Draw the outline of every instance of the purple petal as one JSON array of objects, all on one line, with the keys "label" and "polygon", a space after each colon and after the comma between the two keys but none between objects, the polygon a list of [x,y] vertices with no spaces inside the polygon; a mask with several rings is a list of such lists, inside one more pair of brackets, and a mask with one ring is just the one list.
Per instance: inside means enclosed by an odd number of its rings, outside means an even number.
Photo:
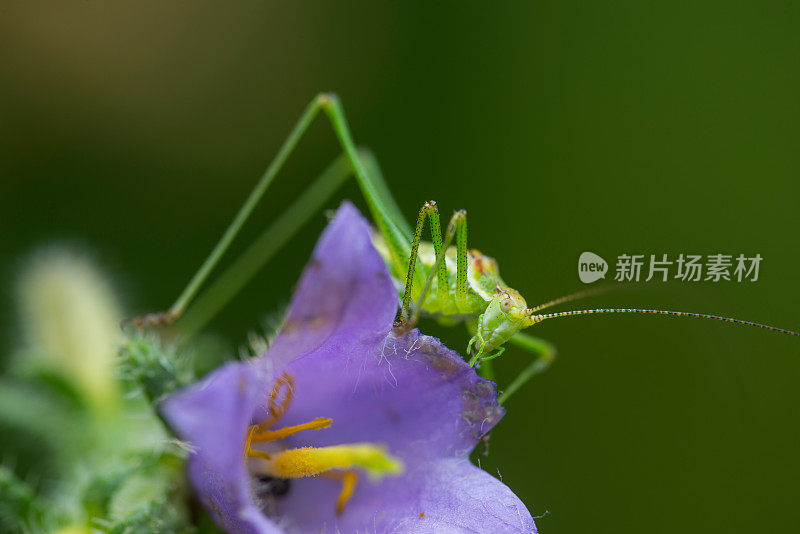
[{"label": "purple petal", "polygon": [[355,333],[361,335],[384,332],[392,322],[397,309],[398,295],[384,262],[372,245],[370,226],[351,203],[344,202],[323,233],[302,275],[292,299],[289,314],[282,330],[270,347],[269,359],[275,367],[317,347],[335,332]]},{"label": "purple petal", "polygon": [[479,377],[458,354],[444,347],[437,339],[420,334],[415,330],[401,337],[393,336],[386,325],[380,334],[360,334],[347,329],[337,330],[317,349],[290,362],[284,370],[294,378],[294,399],[280,425],[294,425],[319,417],[333,418],[333,425],[324,431],[304,433],[285,441],[296,446],[300,444],[319,446],[366,441],[385,444],[393,454],[408,462],[416,463],[428,458],[463,457],[473,449],[480,438],[500,420],[505,411],[497,404],[494,384]]},{"label": "purple petal", "polygon": [[227,363],[203,380],[168,398],[161,406],[161,412],[177,435],[188,442],[192,448],[188,463],[188,474],[194,488],[206,507],[220,526],[229,532],[261,534],[281,533],[279,529],[261,513],[252,497],[243,455],[246,435],[255,406],[262,399],[270,377],[264,375],[248,362]]},{"label": "purple petal", "polygon": [[[364,491],[356,491],[343,515],[335,516],[331,506],[340,488],[331,480],[297,480],[291,490],[304,498],[285,501],[282,509],[288,532],[313,532],[456,533],[494,532],[530,534],[537,532],[534,522],[524,505],[509,488],[487,473],[472,465],[467,459],[451,458],[426,463],[398,478],[388,478]],[[362,485],[369,483],[363,479],[358,483]]]}]

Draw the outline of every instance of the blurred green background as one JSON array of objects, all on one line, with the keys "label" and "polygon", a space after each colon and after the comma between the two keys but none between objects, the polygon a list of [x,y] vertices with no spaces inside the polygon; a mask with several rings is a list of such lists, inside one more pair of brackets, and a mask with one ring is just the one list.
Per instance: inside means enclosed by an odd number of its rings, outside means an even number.
[{"label": "blurred green background", "polygon": [[[44,242],[65,241],[91,250],[111,272],[131,314],[167,308],[215,242],[304,107],[317,91],[334,90],[341,96],[357,141],[375,151],[402,209],[410,219],[425,200],[437,199],[444,214],[461,207],[469,210],[470,244],[499,259],[504,278],[533,304],[580,288],[575,260],[586,249],[611,259],[622,253],[760,253],[764,259],[757,283],[639,284],[639,290],[592,298],[585,305],[659,307],[730,315],[800,329],[797,229],[800,224],[800,60],[800,4],[791,2],[439,3],[349,3],[336,6],[301,2],[81,2],[3,3],[0,13],[0,234],[4,353],[18,341],[12,294],[20,259]],[[800,522],[799,340],[727,324],[653,317],[607,316],[551,321],[534,329],[559,347],[560,359],[507,404],[509,413],[492,435],[491,456],[481,464],[509,485],[531,509],[543,534],[589,532],[784,532]],[[236,348],[262,317],[285,303],[325,220],[320,213],[211,326]],[[314,126],[236,245],[240,250],[339,153],[330,127],[322,120]],[[502,386],[525,365],[526,355],[511,348],[495,366]],[[466,331],[422,324],[456,350],[466,347]],[[346,196],[365,206],[352,183],[328,204],[333,208]]]}]

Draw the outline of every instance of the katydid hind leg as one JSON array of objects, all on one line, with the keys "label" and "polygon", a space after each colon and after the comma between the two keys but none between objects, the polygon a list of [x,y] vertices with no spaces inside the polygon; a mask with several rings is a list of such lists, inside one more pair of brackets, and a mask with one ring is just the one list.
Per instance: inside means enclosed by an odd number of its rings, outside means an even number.
[{"label": "katydid hind leg", "polygon": [[337,96],[329,93],[323,93],[314,98],[306,108],[275,156],[211,252],[171,307],[165,312],[148,315],[131,321],[137,326],[144,327],[171,323],[181,316],[226,252],[234,239],[317,115],[322,111],[327,115],[371,212],[377,226],[383,235],[397,269],[403,271],[410,248],[406,230],[408,226],[391,196],[374,158],[369,154],[365,155],[357,150],[351,136],[343,110]]},{"label": "katydid hind leg", "polygon": [[351,169],[345,156],[341,153],[313,183],[256,238],[254,242],[227,267],[195,301],[180,320],[182,339],[187,340],[206,325],[257,273],[278,251],[284,247],[351,175]]},{"label": "katydid hind leg", "polygon": [[[187,339],[200,329],[238,293],[257,273],[310,219],[348,178],[352,177],[352,166],[343,152],[322,173],[262,234],[215,280],[207,290],[200,294],[194,304],[187,312],[181,322],[183,339]],[[367,148],[359,147],[358,154],[364,163],[370,177],[388,196],[390,192],[386,186],[374,155]],[[391,196],[387,197],[387,204],[399,213],[399,209]]]},{"label": "katydid hind leg", "polygon": [[204,261],[169,310],[163,314],[165,322],[172,322],[182,315],[188,305],[196,295],[200,288],[221,259],[246,221],[250,216],[268,188],[315,118],[323,107],[319,95],[308,105],[273,159],[209,255]]},{"label": "katydid hind leg", "polygon": [[328,117],[343,149],[349,160],[355,176],[370,211],[375,225],[381,233],[388,247],[396,271],[401,272],[405,270],[410,253],[411,245],[408,238],[408,233],[403,229],[408,228],[407,223],[403,222],[398,210],[391,207],[392,203],[384,202],[384,196],[389,189],[381,181],[380,174],[370,175],[359,155],[355,145],[340,101],[335,94],[321,94],[317,98],[322,109]]},{"label": "katydid hind leg", "polygon": [[369,148],[360,146],[358,149],[358,154],[364,167],[369,180],[374,183],[375,187],[383,201],[384,206],[388,211],[390,217],[396,225],[406,235],[412,235],[412,229],[403,215],[385,180],[377,159],[373,152]]}]

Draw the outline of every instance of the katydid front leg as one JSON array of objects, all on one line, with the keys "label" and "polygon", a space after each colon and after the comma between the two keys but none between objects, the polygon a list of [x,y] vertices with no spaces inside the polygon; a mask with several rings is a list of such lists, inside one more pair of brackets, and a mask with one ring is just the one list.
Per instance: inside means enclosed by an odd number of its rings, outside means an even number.
[{"label": "katydid front leg", "polygon": [[509,398],[531,378],[547,370],[554,360],[557,353],[555,347],[548,342],[539,338],[522,333],[518,333],[510,338],[508,342],[522,349],[536,357],[503,391],[498,397],[499,404],[503,404]]},{"label": "katydid front leg", "polygon": [[[404,292],[399,317],[395,324],[396,329],[406,331],[414,327],[415,321],[410,321],[410,304],[414,290],[414,278],[417,270],[417,263],[419,247],[426,219],[430,222],[431,241],[433,245],[437,266],[428,273],[422,268],[426,282],[435,272],[438,278],[438,294],[440,298],[447,298],[447,275],[445,262],[439,260],[443,257],[441,225],[437,206],[435,201],[430,201],[425,203],[419,212],[411,246]],[[427,291],[427,287],[423,287],[420,297],[423,301]]]}]

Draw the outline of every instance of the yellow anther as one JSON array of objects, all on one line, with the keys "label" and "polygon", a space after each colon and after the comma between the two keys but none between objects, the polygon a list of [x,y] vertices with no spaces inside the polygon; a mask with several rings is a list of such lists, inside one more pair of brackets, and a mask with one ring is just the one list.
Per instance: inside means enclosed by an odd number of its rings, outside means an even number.
[{"label": "yellow anther", "polygon": [[[267,442],[284,438],[304,430],[317,430],[329,427],[332,423],[332,419],[319,417],[309,422],[303,424],[285,427],[275,430],[265,430],[249,436],[252,442]],[[258,428],[254,426],[250,430]]]},{"label": "yellow anther", "polygon": [[382,447],[369,443],[358,443],[353,444],[314,448],[306,447],[286,450],[274,455],[267,469],[274,476],[284,478],[298,478],[317,475],[332,469],[344,469],[357,468],[365,470],[372,478],[379,478],[388,474],[396,474],[402,471],[403,466],[400,460],[392,456]]},{"label": "yellow anther", "polygon": [[304,430],[317,430],[329,427],[333,423],[333,419],[320,417],[303,424],[285,427],[275,430],[262,430],[264,424],[253,425],[249,428],[245,444],[244,453],[245,463],[248,457],[252,457],[269,460],[271,457],[268,453],[252,448],[252,443],[265,443],[276,440],[285,438]]},{"label": "yellow anther", "polygon": [[345,471],[342,476],[342,488],[337,498],[336,505],[336,514],[342,514],[347,503],[351,498],[358,480],[358,475],[353,471]]},{"label": "yellow anther", "polygon": [[[282,417],[292,400],[294,388],[294,381],[291,375],[284,373],[276,382],[271,391],[269,397],[269,403],[270,419],[275,421]],[[279,397],[282,389],[286,390],[283,399],[279,401]],[[282,388],[285,384],[286,388]]]},{"label": "yellow anther", "polygon": [[256,426],[251,426],[248,431],[248,436],[247,434],[244,450],[244,461],[246,464],[248,457],[253,457],[268,460],[272,458],[268,453],[258,450],[252,449],[251,444],[252,444],[254,435],[258,427]]},{"label": "yellow anther", "polygon": [[263,451],[262,451],[255,449],[251,449],[248,453],[250,457],[257,458],[265,460],[269,460],[271,459],[271,455]]},{"label": "yellow anther", "polygon": [[252,437],[257,429],[257,426],[251,426],[248,430],[248,435],[247,433],[245,444],[243,457],[246,464],[247,459],[250,455],[251,449]]},{"label": "yellow anther", "polygon": [[[277,379],[270,392],[267,399],[269,416],[257,425],[258,431],[263,431],[270,428],[274,424],[285,414],[293,397],[294,387],[294,380],[291,375],[285,373]],[[282,397],[280,393],[285,390]]]},{"label": "yellow anther", "polygon": [[342,482],[342,487],[336,501],[336,513],[339,515],[343,513],[345,507],[353,495],[358,479],[358,474],[354,471],[350,470],[344,471],[336,470],[333,470],[322,473],[321,476],[323,477]]}]

